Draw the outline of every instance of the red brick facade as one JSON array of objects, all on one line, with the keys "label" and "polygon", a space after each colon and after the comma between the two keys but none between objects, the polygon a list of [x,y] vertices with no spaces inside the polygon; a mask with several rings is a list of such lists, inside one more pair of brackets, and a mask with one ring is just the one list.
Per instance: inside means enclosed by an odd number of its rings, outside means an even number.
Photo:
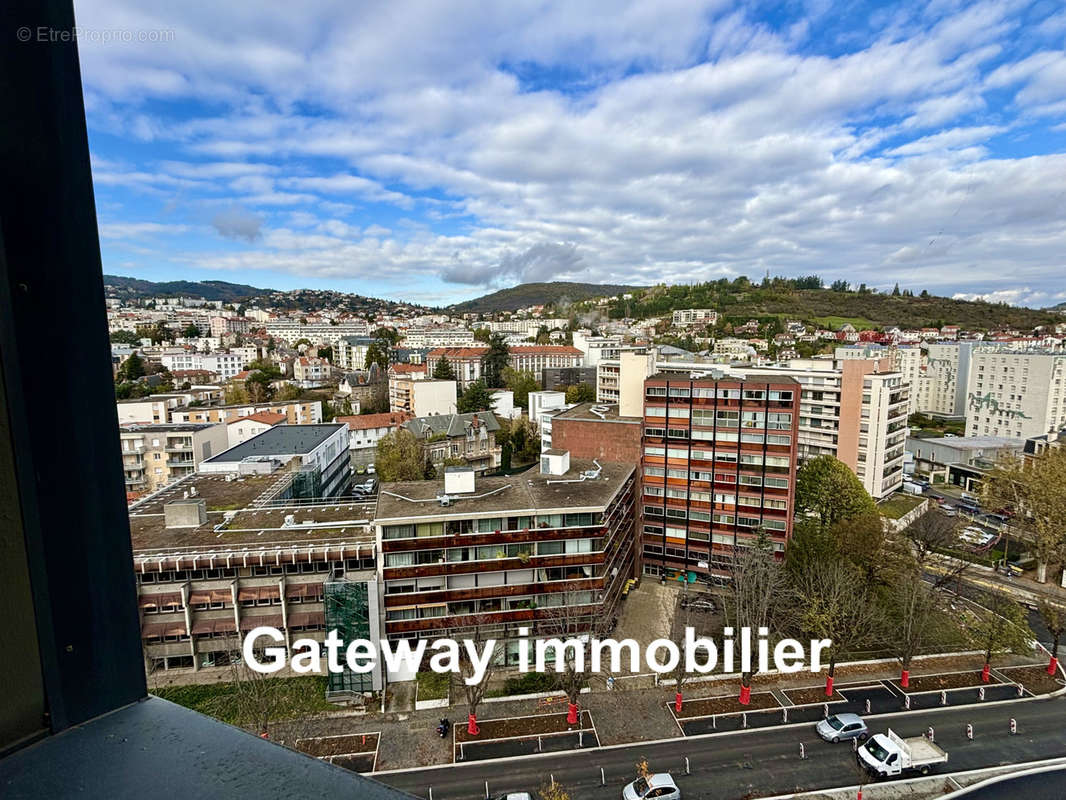
[{"label": "red brick facade", "polygon": [[631,464],[639,464],[642,453],[642,426],[639,419],[617,420],[592,420],[567,418],[563,416],[552,418],[552,447],[569,451],[573,459],[597,459],[604,461]]}]

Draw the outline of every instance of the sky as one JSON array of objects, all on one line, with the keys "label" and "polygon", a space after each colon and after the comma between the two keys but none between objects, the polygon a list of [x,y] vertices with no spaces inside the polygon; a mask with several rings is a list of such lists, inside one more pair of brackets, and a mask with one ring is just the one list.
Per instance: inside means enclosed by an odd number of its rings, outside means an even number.
[{"label": "sky", "polygon": [[1040,306],[1066,301],[1066,10],[1061,1],[844,3],[812,0],[736,4],[727,0],[438,2],[75,0],[95,190],[105,272],[156,280],[225,280],[272,288],[330,288],[433,305],[448,304],[523,282],[561,280],[648,285],[745,276],[819,274],[825,279]]}]

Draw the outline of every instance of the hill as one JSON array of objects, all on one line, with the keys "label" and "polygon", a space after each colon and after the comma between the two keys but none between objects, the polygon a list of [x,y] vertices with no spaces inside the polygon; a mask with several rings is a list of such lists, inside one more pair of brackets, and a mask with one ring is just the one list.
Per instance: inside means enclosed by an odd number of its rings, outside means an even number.
[{"label": "hill", "polygon": [[753,284],[745,278],[700,284],[650,287],[628,302],[614,301],[609,308],[609,317],[620,318],[626,315],[641,318],[661,316],[681,308],[710,308],[718,310],[730,323],[743,322],[750,318],[773,317],[800,320],[833,330],[848,321],[857,328],[896,326],[907,329],[955,324],[969,330],[999,330],[1012,328],[1027,332],[1038,326],[1061,322],[1061,318],[1053,312],[980,301],[967,301],[921,293],[887,294],[865,289],[798,288],[811,279],[772,279],[761,284]]},{"label": "hill", "polygon": [[460,313],[487,313],[501,311],[512,311],[534,305],[546,305],[561,306],[590,299],[643,290],[648,288],[628,285],[598,284],[557,281],[553,282],[528,283],[505,289],[471,300],[451,306],[450,311]]},{"label": "hill", "polygon": [[173,297],[182,296],[218,300],[229,303],[247,299],[270,291],[248,285],[231,283],[223,281],[178,281],[157,282],[120,276],[104,275],[105,296],[129,300],[143,299],[149,297]]}]

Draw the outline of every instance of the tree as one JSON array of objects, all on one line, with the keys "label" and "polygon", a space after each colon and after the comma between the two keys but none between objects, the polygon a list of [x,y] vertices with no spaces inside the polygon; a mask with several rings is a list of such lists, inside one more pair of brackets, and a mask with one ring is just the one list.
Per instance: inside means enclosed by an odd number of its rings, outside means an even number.
[{"label": "tree", "polygon": [[554,777],[547,780],[543,781],[537,792],[537,800],[572,800],[573,796],[570,791],[554,780]]},{"label": "tree", "polygon": [[123,330],[118,330],[110,333],[110,342],[118,344],[138,345],[141,341],[141,337],[135,332]]},{"label": "tree", "polygon": [[797,472],[796,504],[799,511],[815,515],[823,527],[829,527],[839,520],[876,510],[873,501],[858,479],[846,465],[830,455],[822,455],[805,462]]},{"label": "tree", "polygon": [[[731,584],[727,607],[727,617],[734,630],[739,631],[746,627],[756,632],[761,627],[769,628],[776,621],[775,616],[784,585],[784,575],[782,567],[773,554],[765,531],[760,530],[757,540],[749,547],[744,548],[734,559],[731,570]],[[739,702],[743,705],[750,704],[751,682],[754,671],[754,664],[751,671],[742,672]]]},{"label": "tree", "polygon": [[381,438],[377,444],[375,466],[379,479],[386,482],[422,480],[424,473],[424,465],[425,459],[422,446],[414,434],[402,427]]},{"label": "tree", "polygon": [[488,411],[491,407],[491,396],[485,384],[481,379],[470,383],[457,400],[457,409],[459,413],[468,413],[482,411]]},{"label": "tree", "polygon": [[837,280],[832,283],[830,287],[831,291],[836,292],[849,292],[849,283],[845,280]]},{"label": "tree", "polygon": [[182,332],[182,336],[188,339],[201,337],[201,332],[198,326],[194,323],[191,323],[185,327]]},{"label": "tree", "polygon": [[872,639],[881,617],[881,610],[873,603],[873,586],[857,567],[845,560],[838,558],[821,562],[809,560],[789,570],[789,588],[787,592],[787,615],[804,636],[813,639],[827,639],[831,641],[825,691],[826,697],[832,697],[836,661],[839,655],[851,653]]},{"label": "tree", "polygon": [[833,545],[841,558],[846,560],[858,568],[867,582],[874,582],[886,565],[885,551],[886,537],[885,521],[876,510],[865,512],[839,520],[833,524],[829,531]]},{"label": "tree", "polygon": [[982,681],[988,683],[990,678],[991,662],[994,655],[1004,652],[1024,653],[1028,650],[1032,635],[1026,616],[1020,605],[1009,597],[999,592],[985,591],[980,602],[983,609],[978,618],[978,625],[971,631],[974,644],[984,652],[985,659],[982,675]]},{"label": "tree", "polygon": [[898,283],[896,283],[892,291],[892,296],[897,297],[901,296],[900,288]]},{"label": "tree", "polygon": [[490,349],[482,356],[481,367],[482,380],[488,388],[503,388],[503,373],[509,362],[509,349],[501,334],[493,334],[488,343]]},{"label": "tree", "polygon": [[437,380],[450,380],[454,381],[457,380],[453,367],[446,357],[441,356],[434,366],[432,377]]},{"label": "tree", "polygon": [[942,608],[942,596],[934,587],[922,580],[921,572],[915,569],[901,571],[885,589],[883,601],[886,609],[886,627],[890,649],[901,665],[901,687],[909,687],[909,673],[912,659],[925,648],[935,643],[937,639],[937,619]]},{"label": "tree", "polygon": [[[564,591],[561,605],[545,608],[543,620],[538,624],[538,634],[545,635],[546,659],[550,658],[555,665],[556,685],[568,698],[568,725],[580,724],[580,697],[582,689],[588,685],[588,676],[584,668],[584,643],[579,636],[586,632],[590,638],[607,634],[603,617],[593,619],[591,625],[585,621],[586,614],[582,612],[576,594]],[[577,657],[580,650],[582,658]]]},{"label": "tree", "polygon": [[1047,582],[1047,565],[1053,560],[1062,558],[1066,545],[1066,532],[1061,521],[1066,518],[1066,447],[1054,447],[1026,461],[1015,459],[994,470],[985,480],[992,486],[985,490],[987,497],[1009,499],[1016,496],[1019,512],[1014,519],[1030,529],[1028,539],[1037,562],[1037,580],[1042,583]]},{"label": "tree", "polygon": [[513,421],[510,426],[508,443],[511,449],[514,460],[519,463],[527,463],[538,459],[540,451],[540,438],[536,428],[528,417],[522,417]]},{"label": "tree", "polygon": [[224,402],[228,405],[244,404],[250,402],[249,393],[243,384],[238,382],[234,382],[227,387],[224,393]]},{"label": "tree", "polygon": [[117,376],[118,380],[122,382],[134,381],[146,375],[147,373],[145,362],[138,353],[134,352],[123,362],[119,368]]},{"label": "tree", "polygon": [[400,341],[400,334],[393,327],[383,326],[374,330],[371,335],[374,339],[386,342],[388,347],[395,347]]},{"label": "tree", "polygon": [[1042,621],[1052,637],[1052,645],[1050,649],[1050,659],[1047,671],[1051,676],[1057,672],[1059,646],[1061,638],[1066,629],[1066,607],[1045,597],[1038,603],[1038,611]]},{"label": "tree", "polygon": [[274,389],[272,383],[275,377],[261,370],[256,370],[244,380],[244,385],[250,401],[254,403],[265,402],[272,399],[274,394]]},{"label": "tree", "polygon": [[282,401],[291,401],[298,400],[303,394],[303,390],[295,384],[286,382],[275,394],[275,399]]},{"label": "tree", "polygon": [[565,394],[565,399],[567,404],[593,402],[596,400],[594,387],[586,383],[580,383],[566,387]]},{"label": "tree", "polygon": [[[931,571],[927,570],[934,558],[936,553],[953,549],[958,544],[955,520],[934,510],[928,510],[903,530],[902,537],[909,547],[909,554],[920,572],[927,574]],[[960,559],[947,560],[939,559],[937,563],[936,577],[932,580],[935,588],[945,587],[959,578],[968,565],[967,561]]]},{"label": "tree", "polygon": [[[484,698],[487,687],[496,669],[497,663],[502,660],[503,650],[501,643],[495,642],[480,680],[474,680],[477,670],[469,655],[469,651],[466,646],[459,648],[459,672],[452,675],[460,685],[468,706],[468,720],[467,731],[469,735],[476,736],[480,731],[477,725],[476,716],[478,707]],[[483,653],[490,640],[486,633],[487,627],[493,623],[487,615],[476,615],[473,619],[472,628],[464,637],[473,645],[477,653]]]},{"label": "tree", "polygon": [[168,338],[169,334],[168,330],[163,322],[158,322],[152,325],[137,326],[137,332],[140,337],[150,339],[153,345],[157,345],[164,341]]},{"label": "tree", "polygon": [[376,363],[382,371],[387,370],[389,365],[388,349],[375,341],[368,346],[363,368],[369,369],[371,365]]},{"label": "tree", "polygon": [[483,342],[487,344],[491,338],[491,330],[487,327],[479,327],[474,329],[473,333],[473,337],[475,341]]},{"label": "tree", "polygon": [[516,370],[507,366],[503,371],[503,381],[507,389],[513,392],[515,405],[524,409],[528,409],[528,393],[539,391],[541,387],[533,372]]}]

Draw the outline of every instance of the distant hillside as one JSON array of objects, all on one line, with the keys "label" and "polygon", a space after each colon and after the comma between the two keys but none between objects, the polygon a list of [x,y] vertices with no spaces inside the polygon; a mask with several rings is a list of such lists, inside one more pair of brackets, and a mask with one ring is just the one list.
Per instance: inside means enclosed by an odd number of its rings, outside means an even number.
[{"label": "distant hillside", "polygon": [[105,295],[109,297],[134,300],[150,297],[172,297],[183,296],[223,301],[227,303],[241,301],[270,291],[248,285],[231,283],[223,281],[177,281],[157,282],[120,276],[104,275]]},{"label": "distant hillside", "polygon": [[700,284],[651,287],[627,302],[614,301],[609,308],[609,317],[617,318],[628,316],[642,318],[662,316],[681,308],[714,308],[730,322],[762,317],[777,317],[802,321],[833,329],[849,322],[858,328],[897,326],[904,328],[937,327],[953,324],[965,329],[992,330],[1011,328],[1028,331],[1038,326],[1061,321],[1061,317],[1052,312],[979,301],[968,301],[935,296],[927,293],[888,294],[867,290],[815,288],[797,288],[796,283],[811,279],[773,279],[765,285],[751,283],[745,278]]},{"label": "distant hillside", "polygon": [[459,313],[486,313],[500,311],[511,311],[534,305],[556,305],[579,302],[587,299],[632,292],[648,288],[623,285],[558,282],[529,283],[502,290],[452,306],[449,310]]}]

